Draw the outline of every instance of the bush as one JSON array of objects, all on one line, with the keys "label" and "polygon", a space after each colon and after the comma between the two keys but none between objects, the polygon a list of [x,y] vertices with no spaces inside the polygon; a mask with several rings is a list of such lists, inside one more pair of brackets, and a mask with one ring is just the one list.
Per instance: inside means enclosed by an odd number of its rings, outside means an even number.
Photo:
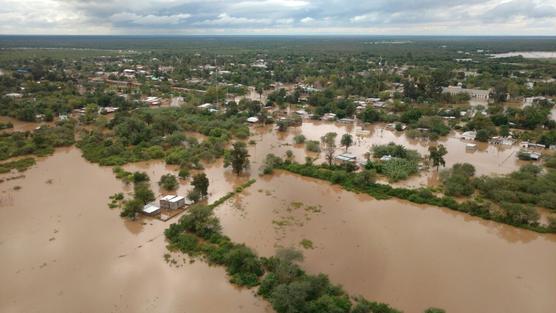
[{"label": "bush", "polygon": [[199,191],[194,189],[194,190],[189,191],[187,197],[189,200],[195,203],[199,202],[200,198],[201,200],[201,195]]},{"label": "bush", "polygon": [[390,160],[380,163],[377,167],[377,172],[384,175],[388,177],[389,181],[393,182],[406,179],[410,176],[418,172],[418,165],[416,161],[398,158],[394,158]]},{"label": "bush", "polygon": [[122,217],[135,218],[137,213],[138,213],[142,210],[144,203],[139,199],[132,199],[125,202],[121,214],[120,214]]},{"label": "bush", "polygon": [[171,174],[164,174],[166,175],[162,175],[158,184],[163,188],[169,191],[175,190],[178,188],[179,184],[175,176]]},{"label": "bush", "polygon": [[318,153],[321,151],[320,146],[320,142],[315,140],[308,140],[310,141],[306,141],[306,150],[310,152],[313,152]]},{"label": "bush", "polygon": [[462,164],[458,163],[453,166],[452,169],[443,171],[440,175],[440,179],[443,184],[445,194],[451,196],[469,196],[473,194],[475,189],[471,179],[475,173],[475,168],[471,164],[465,163]]},{"label": "bush", "polygon": [[143,205],[153,201],[155,200],[155,198],[154,194],[150,188],[149,184],[142,182],[144,183],[141,183],[135,184],[134,189],[134,197],[135,199],[140,201]]},{"label": "bush", "polygon": [[273,154],[268,154],[265,158],[263,169],[262,171],[264,175],[270,174],[274,171],[272,170],[282,164],[282,162],[283,162],[281,158]]},{"label": "bush", "polygon": [[186,179],[190,176],[190,172],[188,168],[183,167],[181,168],[180,168],[178,176],[182,179]]},{"label": "bush", "polygon": [[392,142],[386,145],[373,145],[372,149],[374,158],[380,158],[384,156],[389,155],[396,158],[400,158],[410,160],[419,160],[421,157],[419,153],[415,150],[410,150],[406,149],[403,145],[397,145]]},{"label": "bush", "polygon": [[306,138],[304,135],[301,134],[299,135],[294,136],[294,140],[295,144],[303,144],[305,142]]}]

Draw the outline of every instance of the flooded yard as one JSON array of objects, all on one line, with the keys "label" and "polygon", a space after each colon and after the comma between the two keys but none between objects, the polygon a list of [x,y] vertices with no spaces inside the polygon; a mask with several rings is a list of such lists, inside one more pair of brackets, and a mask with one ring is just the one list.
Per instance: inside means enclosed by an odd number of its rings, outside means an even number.
[{"label": "flooded yard", "polygon": [[[340,144],[341,136],[346,133],[352,134],[354,141],[353,146],[349,147],[348,152],[355,155],[359,161],[364,161],[364,153],[371,151],[372,145],[380,145],[392,142],[403,145],[409,149],[417,150],[423,156],[428,155],[428,147],[436,143],[428,140],[410,139],[404,133],[391,130],[384,124],[368,125],[357,125],[353,123],[348,124],[329,122],[305,120],[301,127],[292,127],[286,132],[279,132],[269,127],[255,127],[251,128],[256,145],[250,148],[251,160],[259,169],[267,153],[273,153],[283,158],[287,150],[291,150],[294,154],[295,161],[303,163],[308,155],[313,158],[318,157],[317,163],[325,162],[324,153],[318,154],[305,151],[305,145],[294,145],[294,136],[302,134],[309,140],[315,140],[320,141],[321,136],[328,132],[337,132],[337,155],[346,151]],[[509,146],[475,142],[478,148],[472,151],[465,148],[468,141],[461,140],[456,132],[439,139],[438,143],[446,146],[448,153],[445,157],[447,169],[457,163],[470,163],[476,168],[476,175],[508,174],[520,168],[525,162],[518,160],[517,155],[520,149],[518,145]],[[438,182],[436,168],[423,172],[406,180],[395,183],[396,186],[418,187],[436,185]]]},{"label": "flooded yard", "polygon": [[[378,201],[368,196],[351,193],[323,182],[283,172],[263,177],[258,175],[266,154],[273,153],[282,157],[291,149],[297,162],[304,162],[306,156],[318,157],[292,142],[295,135],[304,134],[308,140],[318,140],[325,132],[352,133],[356,141],[348,150],[359,158],[375,144],[399,143],[426,155],[430,142],[409,139],[402,133],[388,130],[385,125],[362,126],[309,121],[282,134],[269,127],[251,127],[253,144],[249,145],[251,169],[240,178],[224,167],[222,160],[203,165],[210,182],[208,202],[213,202],[251,178],[258,178],[256,183],[217,209],[225,233],[235,241],[246,243],[263,256],[272,256],[278,246],[294,246],[305,251],[303,267],[310,272],[328,274],[333,282],[341,284],[352,294],[387,303],[408,313],[419,312],[430,306],[442,307],[449,312],[552,312],[556,305],[556,236],[539,234],[475,218],[449,210],[394,200]],[[269,305],[250,291],[232,287],[223,268],[209,266],[200,261],[192,262],[179,253],[164,257],[167,252],[163,231],[170,224],[149,218],[127,221],[119,217],[119,211],[108,209],[109,196],[118,192],[131,192],[131,188],[115,178],[111,167],[100,167],[84,160],[77,148],[58,149],[53,156],[42,158],[20,178],[0,183],[0,279],[0,312],[271,312]],[[517,148],[479,144],[475,153],[466,153],[464,142],[453,135],[439,141],[448,147],[447,167],[459,162],[468,162],[476,166],[478,174],[507,174],[521,166],[515,155]],[[162,174],[177,173],[177,168],[156,160],[125,165],[127,171],[143,171],[149,174],[154,195],[165,194],[157,184]],[[401,184],[414,185],[436,185],[436,173],[432,170]],[[186,195],[191,188],[189,179],[181,181],[177,194]],[[369,131],[365,136],[358,136],[360,128]],[[20,175],[6,173],[2,178]]]},{"label": "flooded yard", "polygon": [[[190,263],[178,254],[172,256],[170,260],[176,260],[176,265],[165,262],[166,243],[163,233],[168,224],[154,219],[140,219],[134,222],[122,220],[118,211],[107,208],[108,196],[125,189],[120,181],[116,180],[110,168],[103,168],[90,164],[82,158],[78,149],[72,148],[58,151],[55,155],[39,161],[38,165],[24,173],[25,178],[12,180],[0,184],[0,282],[0,312],[267,312],[267,304],[247,291],[234,288],[229,282],[223,269],[208,266],[202,262]],[[158,169],[156,164],[146,171],[150,174]],[[158,181],[159,177],[151,176],[151,180]],[[13,190],[18,185],[20,190]]]}]

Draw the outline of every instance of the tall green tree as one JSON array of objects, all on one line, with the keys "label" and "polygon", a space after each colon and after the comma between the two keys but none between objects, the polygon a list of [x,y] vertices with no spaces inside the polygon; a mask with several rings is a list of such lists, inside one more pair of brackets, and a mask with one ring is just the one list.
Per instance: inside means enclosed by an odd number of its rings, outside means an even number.
[{"label": "tall green tree", "polygon": [[325,157],[329,165],[331,166],[333,162],[336,149],[336,145],[335,140],[336,142],[337,133],[333,132],[330,132],[321,137],[321,141],[324,147]]},{"label": "tall green tree", "polygon": [[202,197],[206,197],[208,194],[209,181],[205,173],[199,173],[194,176],[192,181],[191,184],[194,188],[194,191],[199,193]]},{"label": "tall green tree", "polygon": [[341,145],[345,147],[346,151],[347,152],[349,148],[353,143],[353,138],[351,134],[347,134],[347,133],[343,135],[341,139]]},{"label": "tall green tree", "polygon": [[233,149],[229,151],[225,156],[225,161],[224,166],[227,167],[231,166],[233,170],[238,176],[241,172],[249,167],[249,155],[246,146],[245,142],[237,142],[233,144]]},{"label": "tall green tree", "polygon": [[437,146],[433,146],[429,147],[429,158],[432,162],[434,167],[436,167],[438,172],[440,166],[442,165],[443,167],[445,166],[445,162],[444,157],[447,153],[448,152],[446,148],[442,145],[441,144]]}]

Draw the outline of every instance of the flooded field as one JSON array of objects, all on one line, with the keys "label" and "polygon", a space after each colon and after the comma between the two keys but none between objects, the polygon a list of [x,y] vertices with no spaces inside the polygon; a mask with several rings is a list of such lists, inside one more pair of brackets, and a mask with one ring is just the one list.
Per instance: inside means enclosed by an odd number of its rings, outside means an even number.
[{"label": "flooded field", "polygon": [[[39,161],[38,165],[24,173],[26,178],[13,180],[0,184],[0,282],[0,312],[250,312],[266,312],[268,308],[266,303],[252,295],[250,291],[236,289],[228,281],[224,269],[210,267],[202,262],[190,263],[178,254],[170,258],[178,263],[170,264],[165,261],[166,245],[163,233],[168,224],[154,219],[141,219],[135,222],[129,222],[119,218],[119,211],[107,209],[108,196],[125,189],[120,181],[116,180],[110,168],[101,168],[84,161],[76,147],[58,151],[55,155]],[[150,173],[155,172],[162,163],[154,163],[146,170]],[[159,177],[151,175],[151,179],[157,181]],[[13,190],[18,185],[21,190]]]},{"label": "flooded field", "polygon": [[18,120],[17,119],[5,116],[0,116],[0,123],[12,123],[13,127],[14,128],[9,128],[1,131],[18,131],[22,132],[29,131],[33,131],[38,127],[42,125],[51,125],[54,123],[49,123],[43,122],[45,123],[33,122],[26,122]]},{"label": "flooded field", "polygon": [[[209,202],[216,200],[251,178],[257,178],[258,182],[217,209],[226,234],[236,241],[244,242],[266,256],[273,255],[277,246],[293,246],[304,249],[306,258],[302,266],[312,273],[324,272],[353,294],[388,303],[409,313],[420,312],[428,306],[442,307],[451,312],[552,312],[556,304],[556,236],[539,234],[475,218],[449,210],[394,200],[382,201],[344,191],[327,183],[282,172],[272,176],[258,177],[259,170],[268,152],[282,156],[291,149],[297,162],[319,155],[306,152],[304,145],[293,145],[293,136],[303,133],[309,140],[318,140],[325,132],[360,134],[361,126],[319,122],[307,122],[282,134],[269,127],[251,127],[253,145],[249,145],[251,168],[245,176],[237,177],[219,161],[204,166],[209,180]],[[109,196],[117,192],[131,192],[131,188],[116,179],[110,167],[99,167],[84,160],[77,148],[60,149],[52,156],[42,159],[21,178],[0,183],[0,302],[0,312],[271,312],[269,305],[248,291],[234,288],[228,281],[224,269],[199,262],[191,263],[180,254],[173,254],[165,261],[166,245],[163,233],[168,224],[148,217],[129,222],[119,217],[119,211],[108,209]],[[480,145],[474,153],[465,153],[465,143],[454,135],[440,140],[450,151],[446,158],[448,167],[460,161],[475,164],[478,174],[509,173],[521,165],[514,156],[517,148]],[[368,134],[356,137],[355,145],[348,150],[360,158],[374,144],[385,144],[393,141],[426,154],[430,142],[407,139],[403,133],[387,130],[385,125],[363,126]],[[125,165],[127,171],[145,171],[151,177],[151,186],[156,195],[166,193],[156,184],[162,174],[175,173],[178,169],[159,160]],[[431,171],[401,184],[436,184],[436,172]],[[187,195],[190,180],[183,180],[176,194]],[[2,178],[20,175],[7,173]]]},{"label": "flooded field", "polygon": [[[428,147],[436,143],[426,140],[409,139],[404,133],[390,130],[384,124],[368,125],[344,124],[340,123],[305,120],[301,127],[294,127],[283,133],[277,132],[269,127],[252,127],[253,138],[256,142],[256,146],[251,147],[252,163],[262,163],[267,153],[273,153],[283,158],[287,150],[291,150],[297,162],[305,162],[305,156],[318,157],[317,163],[325,162],[324,154],[306,153],[304,145],[295,145],[293,139],[295,135],[302,134],[309,140],[320,140],[321,136],[328,132],[337,132],[337,155],[346,151],[340,145],[341,136],[347,132],[354,137],[354,145],[348,149],[348,152],[357,156],[358,160],[364,161],[364,154],[369,151],[373,145],[387,144],[391,142],[403,145],[410,149],[416,150],[423,156],[428,155]],[[459,139],[457,133],[453,133],[449,136],[439,139],[438,143],[443,144],[448,149],[448,153],[445,157],[446,167],[450,167],[457,163],[467,162],[475,166],[477,175],[507,174],[516,170],[525,163],[517,158],[519,146],[492,145],[485,143],[477,143],[477,149],[473,151],[466,150],[466,141]],[[405,181],[399,182],[394,185],[413,187],[433,185],[437,183],[437,174],[436,169],[420,173],[420,176],[415,176]],[[362,135],[361,130],[368,131]]]},{"label": "flooded field", "polygon": [[325,272],[335,282],[343,285],[349,292],[388,303],[409,313],[420,312],[430,306],[442,307],[449,312],[514,312],[549,313],[556,309],[556,267],[556,236],[539,234],[475,218],[449,210],[426,206],[420,206],[397,200],[377,201],[368,196],[351,193],[322,182],[286,173],[279,173],[271,177],[262,178],[240,196],[217,209],[226,234],[235,241],[244,242],[266,256],[272,255],[278,246],[304,248],[305,259],[303,267],[312,273]]}]

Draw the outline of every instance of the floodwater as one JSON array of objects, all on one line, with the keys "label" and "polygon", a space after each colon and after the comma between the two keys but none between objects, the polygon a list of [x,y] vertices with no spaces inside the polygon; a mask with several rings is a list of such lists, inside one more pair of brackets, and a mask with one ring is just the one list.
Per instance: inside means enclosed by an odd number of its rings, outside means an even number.
[{"label": "floodwater", "polygon": [[[202,262],[189,263],[182,254],[171,254],[170,263],[165,261],[166,243],[163,233],[168,224],[155,219],[140,219],[132,223],[121,218],[117,209],[111,210],[107,206],[109,195],[126,190],[121,182],[116,180],[110,168],[102,168],[85,161],[76,148],[58,150],[55,155],[40,160],[38,164],[24,173],[24,178],[7,181],[0,184],[0,299],[0,312],[228,312],[267,312],[268,305],[249,291],[234,288],[229,282],[223,268],[209,266]],[[158,181],[159,177],[151,176],[151,180]],[[6,174],[2,178],[20,175]]]},{"label": "floodwater", "polygon": [[[309,140],[319,140],[326,132],[336,132],[338,135],[336,139],[338,148],[336,154],[344,153],[346,148],[340,147],[341,135],[348,133],[354,137],[354,144],[347,150],[363,162],[365,153],[370,151],[373,145],[380,145],[392,142],[403,145],[407,148],[416,150],[423,156],[428,155],[428,147],[436,143],[428,140],[410,139],[402,132],[387,129],[386,124],[363,125],[304,120],[302,126],[290,128],[287,132],[281,133],[274,130],[270,127],[251,127],[252,139],[256,141],[256,145],[250,149],[253,163],[262,163],[267,153],[273,153],[283,158],[287,150],[291,150],[294,154],[294,159],[298,162],[305,162],[305,156],[318,157],[317,162],[325,162],[324,154],[307,153],[304,149],[304,145],[295,145],[293,139],[295,135],[302,134]],[[472,152],[465,148],[468,142],[458,138],[457,133],[453,133],[448,136],[439,139],[438,143],[446,146],[448,153],[445,157],[446,169],[457,163],[470,163],[475,167],[477,175],[508,174],[518,169],[526,163],[518,159],[519,146],[492,145],[485,143],[474,142],[478,148]],[[438,182],[436,169],[431,169],[407,180],[399,182],[393,185],[410,187],[429,186],[434,185]],[[361,130],[369,131],[362,135]]]},{"label": "floodwater", "polygon": [[[438,306],[453,312],[553,312],[556,305],[556,238],[474,218],[454,211],[393,200],[377,201],[367,196],[347,192],[323,182],[281,172],[272,176],[258,177],[259,170],[267,153],[283,156],[290,149],[296,161],[303,162],[306,156],[319,156],[305,151],[304,145],[293,145],[293,136],[302,133],[310,140],[318,140],[326,132],[348,133],[356,134],[360,126],[320,122],[307,122],[282,134],[269,127],[251,127],[253,144],[249,146],[251,168],[244,176],[237,177],[219,161],[205,165],[204,171],[210,179],[209,202],[214,201],[254,176],[258,182],[217,209],[226,234],[253,247],[262,255],[272,255],[277,246],[298,246],[306,238],[304,268],[313,273],[326,272],[334,282],[344,285],[349,292],[388,303],[407,312],[420,312],[428,306]],[[131,188],[116,179],[110,167],[99,167],[84,160],[76,148],[58,149],[53,156],[42,158],[20,178],[0,183],[0,312],[269,312],[269,305],[248,290],[235,288],[228,282],[225,271],[219,267],[209,267],[203,262],[190,263],[182,254],[171,254],[168,263],[164,257],[167,252],[163,231],[169,224],[155,219],[141,218],[134,222],[120,219],[118,209],[108,210],[109,196],[117,192],[130,192]],[[505,148],[483,145],[474,153],[465,153],[465,142],[452,136],[440,140],[450,151],[446,158],[448,167],[457,162],[468,162],[476,165],[478,173],[506,173],[520,166],[513,156],[514,147]],[[387,130],[384,125],[364,126],[370,133],[359,138],[349,150],[360,158],[374,144],[384,144],[393,141],[426,154],[429,142],[408,139],[403,134]],[[177,168],[158,160],[125,165],[126,170],[148,172],[155,194],[163,194],[157,183],[163,174],[176,173]],[[434,171],[416,178],[417,184],[435,184],[435,175]],[[190,179],[181,181],[177,194],[185,195],[191,187]],[[4,174],[0,178],[20,175]]]},{"label": "floodwater", "polygon": [[13,128],[6,129],[1,131],[10,131],[8,132],[15,131],[24,132],[29,131],[33,131],[38,127],[42,125],[53,125],[53,123],[51,122],[45,122],[41,123],[37,122],[28,122],[17,120],[17,119],[5,116],[0,116],[0,123],[6,123],[10,122],[13,124]]},{"label": "floodwater", "polygon": [[[235,241],[246,243],[264,256],[271,256],[279,246],[293,246],[304,250],[305,260],[302,266],[311,273],[327,273],[333,282],[343,285],[349,293],[388,303],[406,313],[421,312],[429,306],[441,307],[449,312],[550,313],[556,309],[556,236],[539,234],[476,218],[450,210],[427,206],[421,206],[398,200],[377,201],[368,196],[351,193],[323,182],[279,171],[273,176],[263,177],[241,195],[215,210],[223,225],[224,232]],[[303,249],[301,240],[312,244]]]}]

